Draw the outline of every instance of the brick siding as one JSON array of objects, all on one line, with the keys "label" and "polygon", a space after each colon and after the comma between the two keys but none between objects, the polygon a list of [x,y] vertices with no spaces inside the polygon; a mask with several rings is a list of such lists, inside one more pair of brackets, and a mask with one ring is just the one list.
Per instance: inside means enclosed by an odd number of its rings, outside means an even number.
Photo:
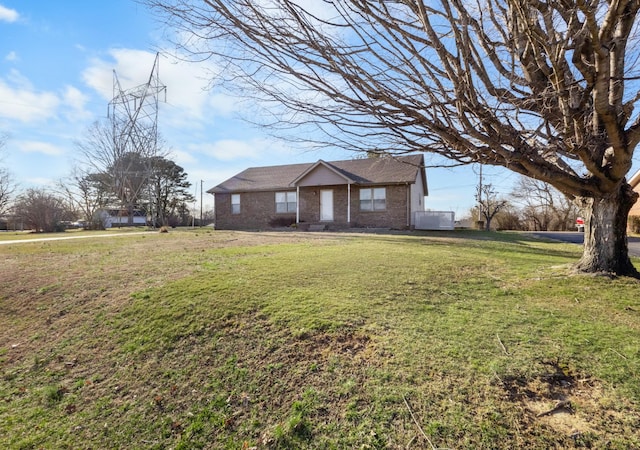
[{"label": "brick siding", "polygon": [[[360,211],[359,202],[359,186],[351,186],[351,223],[347,223],[347,215],[348,193],[346,184],[335,186],[309,187],[301,187],[299,197],[300,222],[312,224],[320,223],[320,189],[333,189],[334,220],[328,224],[340,227],[376,227],[402,229],[407,228],[409,222],[407,216],[408,185],[398,185],[386,186],[386,211]],[[215,229],[254,229],[258,230],[286,226],[296,222],[296,213],[276,213],[275,198],[275,192],[246,192],[240,194],[241,201],[239,214],[231,214],[231,194],[215,193]]]}]

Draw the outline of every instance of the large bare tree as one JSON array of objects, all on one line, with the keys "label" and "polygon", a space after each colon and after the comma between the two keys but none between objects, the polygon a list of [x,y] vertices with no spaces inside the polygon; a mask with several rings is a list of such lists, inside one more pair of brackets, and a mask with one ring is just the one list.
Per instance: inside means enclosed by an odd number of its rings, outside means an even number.
[{"label": "large bare tree", "polygon": [[491,184],[486,184],[477,187],[476,196],[476,200],[478,203],[479,213],[483,220],[486,231],[491,231],[491,224],[494,217],[508,206],[509,204],[507,200],[500,197]]},{"label": "large bare tree", "polygon": [[66,204],[62,198],[42,188],[29,188],[17,198],[13,209],[15,217],[23,222],[31,229],[37,233],[44,232],[64,231],[63,221],[68,221],[72,218]]},{"label": "large bare tree", "polygon": [[[132,145],[130,137],[125,136],[131,124],[125,123],[112,123],[97,121],[90,126],[83,138],[76,142],[76,146],[79,152],[79,159],[76,173],[82,172],[83,176],[79,181],[88,182],[95,188],[100,188],[95,193],[104,196],[105,192],[111,194],[117,198],[120,207],[127,211],[130,223],[132,223],[133,210],[140,207],[144,200],[148,201],[148,188],[154,172],[153,162],[166,154],[162,142],[158,137],[155,131],[136,130],[137,138],[136,145]],[[80,190],[92,187],[86,184]],[[103,197],[98,200],[109,200]],[[82,195],[88,192],[84,191]]]},{"label": "large bare tree", "polygon": [[12,176],[8,170],[0,166],[0,217],[4,215],[7,211],[11,201],[14,193],[16,189],[16,186]]},{"label": "large bare tree", "polygon": [[111,176],[106,173],[97,173],[85,165],[77,165],[71,169],[71,173],[65,178],[58,182],[58,189],[76,215],[85,222],[85,227],[91,229],[104,229],[107,225],[105,216],[101,214],[101,211],[113,206],[116,202],[116,197],[112,189],[112,183]]},{"label": "large bare tree", "polygon": [[469,0],[145,0],[185,39],[179,42],[194,58],[213,59],[224,64],[214,78],[252,91],[254,97],[271,102],[272,125],[290,129],[295,126],[312,128],[295,130],[300,137],[359,151],[398,153],[431,152],[459,163],[480,163],[505,167],[525,176],[548,182],[580,205],[585,212],[586,224],[584,254],[576,266],[580,271],[638,275],[628,256],[626,233],[627,214],[637,197],[625,180],[640,136],[640,117],[635,108],[640,100],[636,24],[640,3],[636,0]]}]

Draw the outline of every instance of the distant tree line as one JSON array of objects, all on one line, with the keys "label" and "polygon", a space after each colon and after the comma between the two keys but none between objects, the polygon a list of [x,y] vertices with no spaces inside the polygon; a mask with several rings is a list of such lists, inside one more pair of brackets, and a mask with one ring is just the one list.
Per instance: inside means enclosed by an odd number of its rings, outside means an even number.
[{"label": "distant tree line", "polygon": [[[190,191],[191,185],[183,168],[169,158],[166,153],[157,151],[141,152],[118,152],[113,150],[117,145],[105,124],[96,123],[89,130],[86,136],[77,143],[80,157],[68,177],[47,188],[30,188],[20,192],[9,171],[0,164],[0,229],[29,230],[40,232],[62,231],[71,226],[93,229],[104,229],[108,224],[109,217],[118,216],[128,217],[124,225],[132,225],[134,215],[145,217],[147,226],[178,226],[195,224],[189,205],[196,201]],[[6,137],[0,137],[0,150],[6,141]]]},{"label": "distant tree line", "polygon": [[469,213],[470,217],[486,229],[533,231],[565,231],[576,230],[576,218],[582,215],[580,209],[564,195],[552,186],[544,182],[525,177],[521,177],[508,195],[499,195],[491,184],[479,185],[476,197],[477,204]]},{"label": "distant tree line", "polygon": [[77,211],[90,228],[104,228],[106,216],[105,211],[112,215],[117,214],[128,218],[126,225],[133,225],[133,216],[142,215],[148,218],[149,226],[176,226],[189,224],[191,217],[188,205],[195,200],[190,192],[191,184],[187,179],[187,174],[184,169],[171,160],[162,156],[144,157],[134,154],[125,154],[122,159],[102,172],[76,171],[71,177],[60,184],[60,190],[64,192],[69,204]]},{"label": "distant tree line", "polygon": [[11,203],[12,197],[16,189],[16,185],[11,174],[6,167],[2,166],[3,158],[2,150],[5,144],[7,137],[6,135],[0,135],[0,217],[5,215]]}]

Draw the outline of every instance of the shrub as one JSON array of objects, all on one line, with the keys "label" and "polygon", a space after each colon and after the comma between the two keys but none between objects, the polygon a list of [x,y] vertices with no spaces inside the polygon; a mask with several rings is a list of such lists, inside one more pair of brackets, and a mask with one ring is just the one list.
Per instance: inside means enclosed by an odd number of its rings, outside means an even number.
[{"label": "shrub", "polygon": [[53,227],[53,231],[56,232],[64,232],[67,228],[67,224],[64,222],[56,222]]},{"label": "shrub", "polygon": [[281,227],[289,227],[294,224],[295,224],[295,217],[291,217],[290,216],[286,217],[274,217],[270,219],[269,224],[270,226],[274,228]]}]

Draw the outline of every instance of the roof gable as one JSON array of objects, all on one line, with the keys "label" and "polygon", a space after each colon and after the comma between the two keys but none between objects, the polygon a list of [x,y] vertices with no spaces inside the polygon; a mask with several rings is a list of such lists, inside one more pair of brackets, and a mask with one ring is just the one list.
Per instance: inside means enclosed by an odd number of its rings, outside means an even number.
[{"label": "roof gable", "polygon": [[338,170],[329,163],[320,160],[314,164],[293,180],[290,183],[291,186],[306,186],[329,185],[333,185],[347,183],[353,184],[355,181],[347,176],[342,171]]}]

